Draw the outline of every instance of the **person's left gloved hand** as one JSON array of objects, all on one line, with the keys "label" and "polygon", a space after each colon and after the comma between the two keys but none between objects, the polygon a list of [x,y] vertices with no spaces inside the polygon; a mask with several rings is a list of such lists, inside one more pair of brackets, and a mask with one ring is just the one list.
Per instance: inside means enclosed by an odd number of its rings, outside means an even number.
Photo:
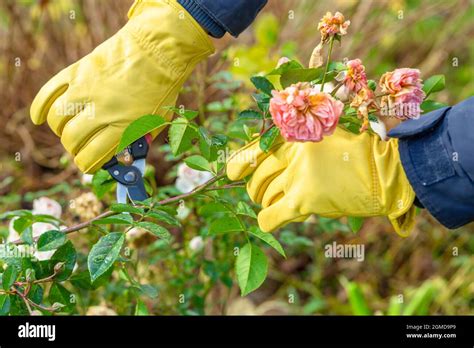
[{"label": "person's left gloved hand", "polygon": [[247,185],[247,190],[252,201],[261,204],[263,208],[258,215],[258,223],[263,231],[271,231],[290,222],[303,221],[312,213],[325,217],[334,218],[345,216],[361,217],[378,216],[388,216],[396,232],[403,236],[407,236],[414,224],[415,209],[414,204],[415,194],[408,181],[399,158],[397,139],[382,142],[378,135],[366,133],[356,135],[337,127],[333,135],[325,137],[321,142],[285,142],[280,138],[277,143],[267,154],[259,148],[259,138],[253,141],[231,156],[227,164],[227,175],[232,180],[238,180],[253,174]]},{"label": "person's left gloved hand", "polygon": [[[93,173],[114,156],[122,135],[127,126],[135,120],[147,114],[157,114],[169,118],[172,113],[162,108],[174,105],[182,85],[196,64],[214,52],[212,43],[206,33],[188,12],[174,0],[136,0],[129,13],[129,21],[123,28],[89,54],[60,72],[43,86],[31,105],[31,119],[36,124],[47,122],[55,134],[59,136],[66,150],[74,156],[74,161],[82,172]],[[151,135],[156,136],[159,131],[154,131]]]}]

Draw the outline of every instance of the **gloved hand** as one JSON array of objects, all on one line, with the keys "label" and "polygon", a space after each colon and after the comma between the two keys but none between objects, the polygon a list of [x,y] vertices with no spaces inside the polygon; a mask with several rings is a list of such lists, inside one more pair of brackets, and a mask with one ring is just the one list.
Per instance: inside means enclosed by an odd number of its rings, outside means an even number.
[{"label": "gloved hand", "polygon": [[344,216],[363,217],[387,215],[396,231],[401,236],[407,236],[413,227],[415,211],[414,202],[415,194],[406,177],[399,158],[397,139],[383,141],[375,134],[364,133],[356,135],[337,127],[334,134],[317,143],[311,142],[300,143],[292,142],[284,142],[282,138],[267,154],[259,148],[259,139],[254,140],[231,156],[227,164],[227,175],[232,180],[238,180],[253,174],[247,185],[247,191],[253,202],[261,204],[263,208],[258,215],[258,222],[262,231],[271,231],[290,222],[303,221],[312,213],[325,217],[336,218]]},{"label": "gloved hand", "polygon": [[[174,105],[182,85],[196,64],[212,53],[214,49],[209,37],[194,19],[175,0],[136,0],[129,12],[129,21],[122,29],[83,58],[60,72],[41,88],[31,107],[31,118],[35,124],[41,124],[47,120],[50,127],[60,137],[65,149],[75,157],[75,162],[81,171],[91,174],[97,170],[114,155],[122,134],[126,127],[137,118],[147,114],[158,114],[168,119],[172,114],[162,107]],[[157,130],[152,135],[157,136]]]}]

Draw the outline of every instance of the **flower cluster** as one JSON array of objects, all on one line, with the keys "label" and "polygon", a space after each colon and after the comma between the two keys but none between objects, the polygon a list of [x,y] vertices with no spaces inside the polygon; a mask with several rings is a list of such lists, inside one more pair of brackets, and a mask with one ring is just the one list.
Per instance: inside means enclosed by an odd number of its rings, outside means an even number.
[{"label": "flower cluster", "polygon": [[288,141],[296,141],[300,142],[309,141],[317,142],[322,140],[323,136],[332,134],[336,127],[344,106],[342,102],[338,101],[329,94],[322,92],[313,87],[308,83],[296,83],[280,91],[273,90],[269,109],[275,124],[280,130],[283,137]]},{"label": "flower cluster", "polygon": [[[280,88],[270,90],[261,87],[271,86],[272,82],[254,84],[264,94],[259,96],[261,101],[269,98],[268,110],[258,104],[263,117],[262,135],[266,129],[265,120],[267,111],[271,114],[273,122],[286,141],[303,142],[309,141],[316,142],[333,133],[341,119],[341,126],[353,132],[375,131],[382,139],[387,140],[387,131],[401,121],[419,117],[422,111],[432,111],[443,103],[423,103],[426,97],[419,69],[401,68],[383,74],[378,82],[368,79],[366,68],[360,58],[338,62],[331,61],[334,40],[341,41],[342,36],[346,35],[350,23],[339,11],[334,14],[327,12],[317,25],[321,35],[320,43],[314,48],[309,61],[309,68],[305,68],[298,62],[285,57],[280,58],[275,69],[268,75],[280,75]],[[431,93],[444,89],[444,77],[439,74],[428,79],[425,83]],[[268,139],[276,139],[273,131],[267,134],[261,144],[262,149],[268,148]],[[329,46],[326,61],[322,55],[324,46]],[[262,76],[256,80],[262,82]]]}]

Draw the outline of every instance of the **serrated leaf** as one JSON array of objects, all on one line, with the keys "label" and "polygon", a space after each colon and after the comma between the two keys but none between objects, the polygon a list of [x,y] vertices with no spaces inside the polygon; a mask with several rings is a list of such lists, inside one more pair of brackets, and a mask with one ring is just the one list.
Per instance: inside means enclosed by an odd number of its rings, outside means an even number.
[{"label": "serrated leaf", "polygon": [[175,217],[168,213],[164,211],[160,210],[152,210],[154,211],[149,211],[145,216],[150,217],[174,226],[181,226],[181,223]]},{"label": "serrated leaf", "polygon": [[427,113],[444,107],[448,106],[447,104],[431,100],[426,100],[421,103],[420,108],[422,109],[423,113]]},{"label": "serrated leaf", "polygon": [[243,215],[251,217],[256,219],[257,217],[257,216],[252,208],[246,203],[242,201],[241,201],[237,204],[236,213],[239,215]]},{"label": "serrated leaf", "polygon": [[423,90],[425,93],[425,99],[432,93],[434,93],[443,90],[445,87],[445,76],[443,75],[434,75],[429,78],[423,82]]},{"label": "serrated leaf", "polygon": [[74,268],[76,261],[77,256],[76,251],[74,247],[71,242],[72,241],[68,241],[57,249],[51,258],[48,264],[49,264],[52,270],[57,263],[64,263],[63,267],[62,267],[60,272],[58,273],[54,279],[56,281],[63,281],[69,278]]},{"label": "serrated leaf", "polygon": [[103,274],[111,267],[117,259],[119,255],[125,239],[124,233],[114,232],[106,235],[99,239],[99,240],[92,248],[88,256],[88,268],[90,273],[91,281],[94,281]]},{"label": "serrated leaf", "polygon": [[275,126],[265,132],[260,138],[259,145],[263,152],[268,152],[274,143],[277,138],[280,134],[280,130]]},{"label": "serrated leaf", "polygon": [[131,123],[127,127],[123,133],[121,139],[117,148],[116,153],[118,153],[137,140],[145,135],[167,123],[165,119],[162,116],[149,114],[142,116]]},{"label": "serrated leaf", "polygon": [[7,291],[9,290],[15,281],[18,275],[18,271],[16,267],[12,265],[9,265],[5,270],[2,275],[2,288]]},{"label": "serrated leaf", "polygon": [[47,251],[54,250],[60,247],[61,246],[66,242],[67,238],[65,233],[56,230],[52,230],[44,233],[40,236],[38,240],[37,245],[39,251]]},{"label": "serrated leaf", "polygon": [[194,129],[190,125],[188,120],[184,117],[180,117],[172,122],[168,133],[170,146],[173,154],[177,156],[188,150],[193,146],[192,141],[199,136]]},{"label": "serrated leaf", "polygon": [[281,255],[286,258],[286,255],[283,248],[276,238],[270,233],[267,233],[262,231],[257,227],[255,226],[250,228],[248,232],[263,241],[269,245],[274,249]]},{"label": "serrated leaf", "polygon": [[268,96],[269,95],[256,93],[252,95],[257,104],[258,108],[265,114],[268,112],[269,108],[270,97]]},{"label": "serrated leaf", "polygon": [[115,203],[110,206],[110,210],[114,212],[122,213],[126,212],[135,214],[142,215],[144,212],[144,210],[140,208],[132,206],[128,204],[120,203]]},{"label": "serrated leaf", "polygon": [[93,221],[92,224],[96,225],[117,224],[125,224],[125,225],[134,223],[133,222],[133,218],[130,214],[126,213],[123,213],[115,215],[112,216],[99,219]]},{"label": "serrated leaf", "polygon": [[210,163],[203,157],[198,155],[194,155],[189,157],[188,157],[183,161],[191,168],[199,171],[203,171],[212,172],[212,169]]},{"label": "serrated leaf", "polygon": [[212,221],[209,228],[209,233],[213,235],[222,234],[232,232],[244,231],[244,228],[241,223],[239,219],[235,217],[221,217],[223,218],[218,218]]},{"label": "serrated leaf", "polygon": [[152,222],[145,221],[143,222],[138,222],[137,226],[146,230],[152,233],[152,234],[169,243],[171,239],[171,235],[169,231],[164,227],[156,224]]},{"label": "serrated leaf", "polygon": [[190,121],[197,117],[199,114],[199,112],[195,110],[190,110],[182,108],[180,108],[172,106],[170,107],[168,106],[163,108],[172,111],[176,114],[184,117],[188,120]]},{"label": "serrated leaf", "polygon": [[257,89],[268,95],[271,95],[271,91],[275,89],[273,85],[266,77],[262,76],[254,76],[250,78],[251,81]]},{"label": "serrated leaf", "polygon": [[280,82],[283,88],[285,88],[291,85],[298,82],[309,82],[317,79],[323,73],[323,69],[319,68],[304,68],[302,69],[295,69],[289,70],[283,73],[280,78]]},{"label": "serrated leaf", "polygon": [[244,247],[240,249],[235,266],[237,277],[242,296],[244,296],[258,288],[264,281],[266,277],[268,269],[268,264],[267,259],[262,250],[252,243],[247,243]]},{"label": "serrated leaf", "polygon": [[361,228],[364,222],[364,219],[360,217],[348,217],[347,220],[348,220],[348,224],[353,233],[357,233]]},{"label": "serrated leaf", "polygon": [[62,311],[69,312],[73,310],[75,306],[74,302],[71,302],[72,298],[73,298],[71,292],[62,285],[57,283],[53,283],[49,292],[48,299],[50,303],[57,303],[62,305]]},{"label": "serrated leaf", "polygon": [[249,110],[244,110],[239,113],[238,118],[238,119],[253,120],[259,120],[263,119],[263,115],[259,112],[254,110],[248,109]]},{"label": "serrated leaf", "polygon": [[296,69],[300,69],[304,68],[300,63],[295,60],[291,60],[279,66],[279,67],[274,69],[269,73],[266,75],[280,75],[286,72],[287,71]]}]

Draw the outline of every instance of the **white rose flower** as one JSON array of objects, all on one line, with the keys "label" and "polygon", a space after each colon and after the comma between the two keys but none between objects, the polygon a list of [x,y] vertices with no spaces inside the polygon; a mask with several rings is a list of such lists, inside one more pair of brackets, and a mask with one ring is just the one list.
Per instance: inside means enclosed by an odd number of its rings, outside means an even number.
[{"label": "white rose flower", "polygon": [[32,213],[35,215],[50,215],[58,219],[61,217],[62,213],[62,209],[60,204],[56,201],[47,197],[42,197],[33,201],[33,208]]},{"label": "white rose flower", "polygon": [[189,248],[193,251],[197,252],[202,250],[204,247],[204,242],[202,237],[201,236],[197,236],[193,238],[192,238],[190,242],[189,243]]},{"label": "white rose flower", "polygon": [[198,186],[203,184],[208,181],[213,177],[213,173],[202,171],[198,171],[191,168],[184,163],[181,163],[178,168],[177,178],[175,183],[175,187],[182,193],[188,193]]}]

